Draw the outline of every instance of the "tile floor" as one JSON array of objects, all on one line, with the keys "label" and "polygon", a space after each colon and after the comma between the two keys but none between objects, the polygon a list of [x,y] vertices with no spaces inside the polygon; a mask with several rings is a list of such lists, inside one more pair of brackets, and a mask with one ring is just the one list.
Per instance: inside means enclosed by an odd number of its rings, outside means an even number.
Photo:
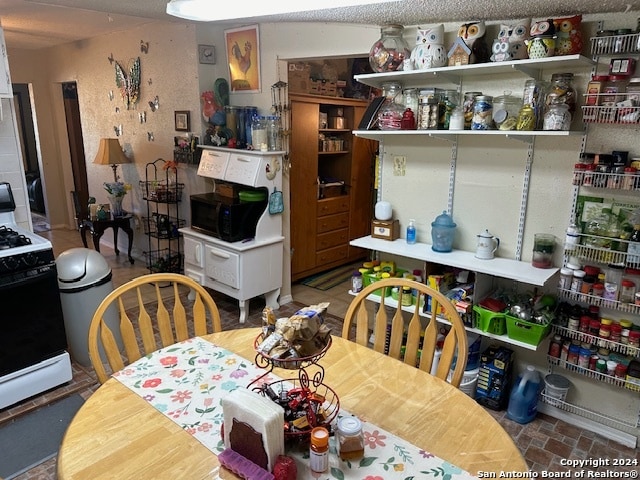
[{"label": "tile floor", "polygon": [[[570,469],[560,464],[563,459],[626,459],[636,463],[623,468],[637,473],[640,460],[640,448],[633,449],[620,445],[601,436],[575,427],[552,417],[540,414],[533,422],[525,425],[518,424],[506,418],[506,412],[487,410],[512,436],[533,472],[562,472],[571,471],[574,478],[581,469]],[[315,304],[325,301],[330,301],[329,312],[342,318],[351,299],[347,292],[347,286],[340,285],[327,291],[322,291],[296,284],[291,288],[294,300],[307,304]],[[102,252],[112,269],[114,285],[118,285],[147,272],[143,260],[136,261],[135,265],[130,265],[125,255],[116,256],[111,248],[103,247]],[[75,231],[56,230],[39,233],[52,241],[56,256],[70,248],[81,246],[79,234]],[[54,458],[19,476],[15,480],[51,480],[56,479]],[[74,376],[81,386],[81,394],[87,399],[96,388],[94,373],[76,365],[74,369]],[[55,392],[48,393],[12,408],[10,413],[0,410],[0,421],[8,415],[17,415],[34,406],[48,403],[56,396]],[[602,467],[594,470],[600,474],[604,473]],[[624,470],[620,467],[616,467],[616,472]],[[598,478],[611,478],[605,475]]]}]

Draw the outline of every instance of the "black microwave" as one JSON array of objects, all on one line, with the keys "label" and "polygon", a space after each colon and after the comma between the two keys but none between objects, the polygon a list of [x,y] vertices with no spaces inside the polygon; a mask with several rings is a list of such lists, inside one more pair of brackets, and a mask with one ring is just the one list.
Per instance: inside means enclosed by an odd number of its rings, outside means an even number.
[{"label": "black microwave", "polygon": [[254,238],[257,224],[267,206],[267,201],[265,200],[247,202],[213,193],[190,195],[191,228],[228,242],[234,242]]}]

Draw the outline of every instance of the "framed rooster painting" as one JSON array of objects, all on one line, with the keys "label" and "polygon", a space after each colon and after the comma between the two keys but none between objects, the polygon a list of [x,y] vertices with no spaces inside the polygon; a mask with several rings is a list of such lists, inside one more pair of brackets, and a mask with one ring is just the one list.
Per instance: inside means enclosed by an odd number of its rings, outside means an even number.
[{"label": "framed rooster painting", "polygon": [[227,59],[229,70],[231,92],[261,92],[260,77],[259,33],[258,24],[225,30],[225,40]]}]

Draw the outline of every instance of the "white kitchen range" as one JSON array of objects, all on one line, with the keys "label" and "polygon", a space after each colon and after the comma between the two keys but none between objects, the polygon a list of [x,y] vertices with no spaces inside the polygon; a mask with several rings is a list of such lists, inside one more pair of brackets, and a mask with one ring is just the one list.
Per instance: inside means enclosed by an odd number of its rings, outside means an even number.
[{"label": "white kitchen range", "polygon": [[67,343],[59,294],[55,261],[51,243],[38,235],[17,226],[14,215],[15,203],[9,182],[0,182],[0,409],[71,380],[72,374],[70,357],[66,351]]}]

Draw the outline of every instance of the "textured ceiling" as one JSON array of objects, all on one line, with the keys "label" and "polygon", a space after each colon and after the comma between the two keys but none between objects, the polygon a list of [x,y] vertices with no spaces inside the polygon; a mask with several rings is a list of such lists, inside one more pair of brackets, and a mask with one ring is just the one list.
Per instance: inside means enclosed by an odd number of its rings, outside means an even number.
[{"label": "textured ceiling", "polygon": [[[183,21],[165,14],[166,0],[0,0],[0,16],[7,44],[11,48],[42,48],[124,30],[155,21]],[[389,23],[397,23],[408,26],[440,22],[478,20],[496,20],[525,17],[540,18],[543,11],[545,16],[558,16],[579,13],[608,13],[640,10],[640,0],[446,0],[405,0],[376,5],[322,10],[264,17],[243,19],[242,23],[257,22],[294,21],[333,22],[378,25]],[[238,24],[237,20],[220,23],[225,25]],[[212,8],[220,8],[215,1],[211,0]]]}]

